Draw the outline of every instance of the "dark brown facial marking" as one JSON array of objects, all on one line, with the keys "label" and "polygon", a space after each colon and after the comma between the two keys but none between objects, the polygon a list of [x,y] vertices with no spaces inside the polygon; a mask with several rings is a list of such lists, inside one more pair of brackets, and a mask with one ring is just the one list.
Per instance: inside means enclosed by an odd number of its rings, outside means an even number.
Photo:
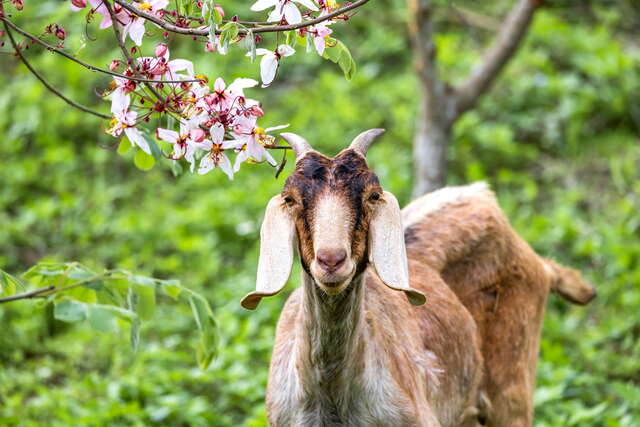
[{"label": "dark brown facial marking", "polygon": [[368,167],[364,158],[352,149],[342,150],[335,158],[330,159],[316,152],[309,153],[297,162],[295,171],[287,178],[283,192],[283,197],[291,202],[286,202],[294,216],[299,237],[300,251],[303,265],[306,269],[313,258],[313,245],[311,233],[314,219],[314,206],[320,195],[329,192],[340,195],[345,201],[345,209],[348,209],[352,224],[351,237],[352,256],[356,261],[359,267],[364,264],[367,243],[368,223],[368,214],[367,203],[374,203],[379,199],[382,192],[377,176]]}]

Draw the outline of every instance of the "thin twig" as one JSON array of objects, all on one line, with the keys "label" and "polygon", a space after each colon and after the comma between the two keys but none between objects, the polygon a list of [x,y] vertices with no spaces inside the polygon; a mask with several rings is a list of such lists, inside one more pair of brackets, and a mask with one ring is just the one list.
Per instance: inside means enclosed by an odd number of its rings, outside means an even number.
[{"label": "thin twig", "polygon": [[[103,3],[107,9],[110,15],[112,22],[112,26],[115,38],[117,43],[126,59],[132,71],[135,73],[134,62],[125,45],[124,38],[121,33],[118,24],[118,19],[109,2],[105,0]],[[149,82],[145,82],[146,87],[148,88],[151,93],[155,96],[158,101],[165,99],[161,95]]]},{"label": "thin twig", "polygon": [[14,295],[10,297],[0,298],[0,304],[22,299],[27,299],[39,297],[44,293],[53,290],[56,286],[51,285],[20,294]]},{"label": "thin twig", "polygon": [[13,34],[9,26],[4,22],[5,29],[11,43],[15,51],[15,53],[28,69],[46,88],[72,106],[82,111],[104,119],[110,119],[111,117],[91,109],[72,100],[59,91],[46,81],[42,75],[37,72],[23,55],[19,46],[14,39]]},{"label": "thin twig", "polygon": [[491,46],[485,53],[479,63],[474,69],[467,81],[456,90],[455,97],[457,101],[456,108],[456,117],[460,115],[471,108],[482,94],[487,91],[500,72],[514,55],[525,35],[535,13],[542,4],[542,0],[518,0],[508,14],[497,35],[495,40]]},{"label": "thin twig", "polygon": [[91,71],[98,72],[134,81],[146,83],[173,83],[196,82],[202,81],[202,79],[170,80],[153,80],[130,76],[97,67],[82,61],[62,50],[50,45],[42,40],[19,27],[5,17],[0,14],[0,20],[17,32],[42,46],[48,50],[59,54]]},{"label": "thin twig", "polygon": [[[248,29],[239,29],[238,34],[245,35],[251,33],[255,34],[257,33],[278,32],[289,31],[307,27],[329,20],[366,4],[370,0],[359,0],[349,5],[338,9],[333,12],[308,21],[304,21],[297,24],[281,25],[258,26]],[[132,13],[151,22],[166,30],[174,33],[201,36],[208,36],[210,32],[208,28],[189,28],[179,27],[151,14],[141,11],[125,0],[113,0],[118,4]],[[216,29],[215,34],[221,34],[221,30]]]}]

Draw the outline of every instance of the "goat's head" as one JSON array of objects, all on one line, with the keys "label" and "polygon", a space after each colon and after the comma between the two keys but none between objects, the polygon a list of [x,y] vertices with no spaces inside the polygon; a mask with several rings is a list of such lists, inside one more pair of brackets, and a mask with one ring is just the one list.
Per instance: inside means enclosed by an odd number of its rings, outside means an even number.
[{"label": "goat's head", "polygon": [[375,174],[368,168],[365,158],[369,146],[384,130],[372,129],[357,136],[349,147],[331,159],[317,152],[300,136],[288,133],[282,135],[296,153],[296,167],[294,173],[287,179],[282,193],[272,198],[268,205],[261,231],[261,246],[256,289],[241,301],[245,308],[254,309],[263,297],[276,294],[283,288],[290,274],[294,248],[297,243],[303,268],[313,278],[316,285],[327,294],[336,295],[348,288],[354,277],[362,273],[370,261],[383,282],[391,288],[405,292],[411,303],[419,305],[425,302],[424,294],[409,287],[407,263],[400,210],[396,199],[391,193],[383,191]]}]

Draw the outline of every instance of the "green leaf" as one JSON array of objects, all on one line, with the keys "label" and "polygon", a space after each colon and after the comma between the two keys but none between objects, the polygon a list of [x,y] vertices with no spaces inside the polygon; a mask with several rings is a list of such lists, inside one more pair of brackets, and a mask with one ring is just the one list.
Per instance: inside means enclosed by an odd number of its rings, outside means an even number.
[{"label": "green leaf", "polygon": [[84,303],[72,300],[67,299],[55,303],[54,310],[54,317],[55,319],[67,322],[77,322],[86,319],[87,315],[87,307]]},{"label": "green leaf", "polygon": [[213,19],[215,23],[215,24],[219,25],[222,23],[223,19],[222,15],[221,14],[217,8],[213,7]]},{"label": "green leaf", "polygon": [[331,40],[336,43],[333,47],[326,48],[323,56],[335,63],[337,63],[343,72],[347,80],[351,80],[356,70],[356,65],[348,48],[340,40]]},{"label": "green leaf", "polygon": [[162,151],[155,140],[147,135],[143,135],[143,136],[149,146],[152,155],[156,161],[161,159],[164,157]]},{"label": "green leaf", "polygon": [[68,277],[76,281],[83,281],[91,278],[96,276],[97,275],[93,272],[80,266],[74,266],[72,271],[67,274]]},{"label": "green leaf", "polygon": [[151,169],[155,164],[155,158],[151,155],[148,154],[141,150],[137,150],[134,159],[134,163],[137,168],[143,171],[147,171]]},{"label": "green leaf", "polygon": [[254,62],[256,57],[256,46],[254,34],[249,30],[245,37],[243,39],[243,45],[248,52],[250,53],[251,61]]},{"label": "green leaf", "polygon": [[109,306],[106,306],[94,304],[95,305],[89,305],[88,318],[90,326],[96,331],[104,333],[110,333],[115,332],[118,328],[115,313],[111,310]]},{"label": "green leaf", "polygon": [[232,21],[225,23],[225,25],[221,27],[220,39],[220,43],[223,47],[227,45],[231,42],[238,36],[239,30],[239,26],[237,22]]},{"label": "green leaf", "polygon": [[139,315],[142,320],[150,320],[155,313],[156,301],[155,289],[156,285],[154,280],[143,276],[131,276],[130,280],[132,283],[132,289],[137,298],[133,306],[134,310]]},{"label": "green leaf", "polygon": [[15,294],[18,288],[24,289],[27,286],[27,282],[20,278],[14,276],[0,269],[0,294],[8,296]]},{"label": "green leaf", "polygon": [[200,338],[199,343],[196,349],[196,354],[198,363],[201,369],[205,370],[217,355],[217,351],[219,338],[216,322],[208,303],[201,295],[193,294],[189,300],[194,316],[197,325],[200,332]]},{"label": "green leaf", "polygon": [[123,156],[128,152],[131,150],[132,146],[129,140],[126,137],[122,137],[120,141],[117,149],[117,153],[122,156]]},{"label": "green leaf", "polygon": [[180,281],[174,280],[169,280],[164,282],[163,282],[161,286],[164,293],[169,296],[174,300],[178,300],[179,295],[182,291],[182,287],[179,282]]}]

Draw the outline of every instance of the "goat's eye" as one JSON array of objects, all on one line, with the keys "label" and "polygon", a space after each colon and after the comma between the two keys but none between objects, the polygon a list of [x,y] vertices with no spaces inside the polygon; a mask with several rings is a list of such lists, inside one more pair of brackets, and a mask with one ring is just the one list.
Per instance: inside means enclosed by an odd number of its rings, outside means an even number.
[{"label": "goat's eye", "polygon": [[294,203],[294,199],[293,198],[289,196],[285,196],[284,199],[285,203],[288,205],[292,205]]},{"label": "goat's eye", "polygon": [[368,199],[370,201],[376,201],[380,199],[380,194],[377,192],[375,192],[371,194]]}]

